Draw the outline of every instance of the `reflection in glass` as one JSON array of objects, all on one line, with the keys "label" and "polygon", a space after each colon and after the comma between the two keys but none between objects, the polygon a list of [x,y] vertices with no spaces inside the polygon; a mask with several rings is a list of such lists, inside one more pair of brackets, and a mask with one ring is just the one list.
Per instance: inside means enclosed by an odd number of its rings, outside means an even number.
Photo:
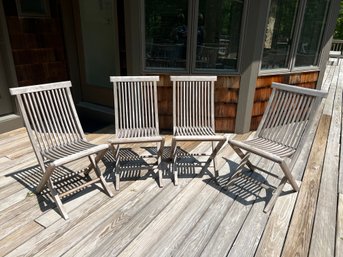
[{"label": "reflection in glass", "polygon": [[187,27],[188,15],[188,0],[176,0],[172,1],[166,0],[145,0],[145,63],[148,68],[154,67],[185,68],[186,64],[187,39],[188,35]]},{"label": "reflection in glass", "polygon": [[264,46],[261,69],[268,69],[287,68],[290,51],[296,12],[298,0],[271,0],[270,6],[266,29]]},{"label": "reflection in glass", "polygon": [[223,0],[219,1],[207,0],[199,0],[199,6],[197,36],[196,63],[196,68],[213,69],[237,69],[237,61],[241,22],[243,6],[243,0]]},{"label": "reflection in glass", "polygon": [[302,66],[308,66],[317,64],[321,41],[325,25],[328,8],[329,4],[329,0],[307,0],[306,5],[305,14],[302,27],[301,32],[300,38],[297,50],[295,66],[297,67]]}]

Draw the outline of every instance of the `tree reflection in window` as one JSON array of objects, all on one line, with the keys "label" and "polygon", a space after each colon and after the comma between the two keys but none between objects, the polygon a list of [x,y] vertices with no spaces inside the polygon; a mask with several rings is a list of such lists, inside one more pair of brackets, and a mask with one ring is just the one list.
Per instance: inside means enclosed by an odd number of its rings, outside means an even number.
[{"label": "tree reflection in window", "polygon": [[[145,0],[145,68],[173,68],[193,71],[194,69],[237,70],[237,64],[242,15],[243,9],[243,0],[205,0],[191,1],[179,0],[173,1],[169,0]],[[192,19],[187,18],[192,12]]]},{"label": "tree reflection in window", "polygon": [[293,30],[295,22],[297,6],[298,6],[298,0],[271,0],[265,35],[264,49],[263,51],[262,64],[261,69],[267,69],[288,68],[288,64],[290,53],[293,34]]},{"label": "tree reflection in window", "polygon": [[188,26],[187,22],[188,20],[188,0],[175,0],[171,1],[165,0],[145,0],[145,53],[146,67],[158,67],[181,68],[186,68],[186,56],[188,32],[187,30]]},{"label": "tree reflection in window", "polygon": [[322,39],[323,31],[324,30],[326,21],[329,4],[330,0],[307,0],[306,5],[305,14],[301,31],[299,43],[297,49],[295,67],[304,66],[318,65],[318,59],[320,52],[320,48]]}]

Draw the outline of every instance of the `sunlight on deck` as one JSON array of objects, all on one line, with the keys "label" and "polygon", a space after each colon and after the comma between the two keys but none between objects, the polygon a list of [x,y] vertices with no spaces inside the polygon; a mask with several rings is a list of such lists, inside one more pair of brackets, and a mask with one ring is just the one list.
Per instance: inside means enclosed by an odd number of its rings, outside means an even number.
[{"label": "sunlight on deck", "polygon": [[[340,256],[343,252],[343,186],[341,157],[343,66],[342,59],[340,64],[328,65],[323,82],[323,89],[329,90],[329,95],[322,103],[315,127],[311,132],[308,140],[293,170],[293,174],[301,187],[299,193],[294,193],[288,184],[269,214],[263,212],[266,202],[271,198],[271,191],[261,188],[262,181],[275,186],[279,183],[275,178],[257,173],[253,174],[247,171],[229,190],[224,190],[214,182],[207,173],[202,177],[197,176],[198,168],[180,168],[179,186],[173,185],[168,164],[165,165],[163,177],[164,188],[159,188],[155,178],[150,174],[139,173],[122,180],[120,191],[115,191],[115,198],[110,198],[101,191],[100,187],[93,186],[66,199],[63,203],[70,217],[67,221],[60,217],[47,194],[36,195],[32,192],[39,179],[39,169],[26,132],[23,128],[0,135],[0,255],[16,256],[20,255],[69,256],[238,256],[329,256]],[[238,162],[238,158],[227,143],[218,154],[219,183],[225,183]],[[96,143],[104,143],[113,136],[114,127],[107,127],[86,136],[90,141]],[[189,143],[183,145],[183,149],[188,152],[209,151],[212,145],[204,143]],[[113,164],[105,161],[100,165],[113,192]],[[253,161],[266,169],[278,172],[276,166],[269,162],[255,157]],[[252,133],[242,135],[224,134],[228,138],[243,139],[251,137]],[[167,152],[171,142],[169,134],[166,138]]]}]

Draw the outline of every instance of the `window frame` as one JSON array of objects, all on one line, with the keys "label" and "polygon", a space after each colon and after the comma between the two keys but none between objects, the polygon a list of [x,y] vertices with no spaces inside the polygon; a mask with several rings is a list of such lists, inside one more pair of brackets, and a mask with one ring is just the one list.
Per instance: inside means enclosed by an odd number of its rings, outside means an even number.
[{"label": "window frame", "polygon": [[237,60],[237,65],[236,69],[212,69],[196,68],[196,59],[197,33],[199,6],[199,0],[188,0],[188,25],[190,29],[187,39],[186,64],[186,69],[176,68],[154,67],[147,67],[145,57],[146,53],[146,49],[145,45],[146,43],[145,32],[145,0],[143,0],[141,7],[141,33],[141,71],[145,74],[206,74],[229,75],[240,75],[241,60],[243,52],[241,46],[244,39],[245,27],[247,11],[247,0],[243,0],[243,7],[241,19],[241,25],[240,30],[238,51]]},{"label": "window frame", "polygon": [[[299,0],[297,6],[296,15],[296,19],[294,23],[293,29],[291,46],[289,56],[287,60],[288,64],[287,68],[273,69],[262,69],[263,50],[262,49],[259,68],[259,76],[268,76],[278,74],[289,74],[296,73],[304,71],[308,72],[313,71],[320,71],[320,62],[322,53],[323,39],[325,32],[325,28],[322,32],[319,45],[318,46],[318,53],[315,60],[316,65],[312,65],[296,67],[295,65],[298,46],[300,40],[304,18],[305,14],[306,6],[308,0]],[[328,19],[328,12],[330,9],[330,5],[332,4],[332,0],[329,0],[329,4],[325,18],[324,18],[326,23]],[[266,23],[264,27],[264,35],[263,44],[265,40],[265,32],[268,20],[266,18]],[[271,0],[269,0],[268,11],[268,15],[269,13],[271,4]]]}]

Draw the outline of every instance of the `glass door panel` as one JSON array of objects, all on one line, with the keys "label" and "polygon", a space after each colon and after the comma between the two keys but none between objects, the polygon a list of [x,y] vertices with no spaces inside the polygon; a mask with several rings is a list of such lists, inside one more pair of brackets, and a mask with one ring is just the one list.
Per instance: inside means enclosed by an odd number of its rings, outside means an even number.
[{"label": "glass door panel", "polygon": [[261,69],[273,69],[288,68],[290,51],[291,49],[291,44],[293,36],[293,32],[297,10],[298,0],[272,0],[270,4],[269,14],[266,27],[265,38],[262,62],[262,66]]},{"label": "glass door panel", "polygon": [[77,31],[79,31],[79,44],[80,66],[82,87],[81,85],[83,100],[104,105],[111,106],[113,101],[112,88],[109,78],[111,76],[119,74],[119,54],[116,12],[116,2],[113,0],[78,0],[79,15],[77,24],[79,24]]}]

